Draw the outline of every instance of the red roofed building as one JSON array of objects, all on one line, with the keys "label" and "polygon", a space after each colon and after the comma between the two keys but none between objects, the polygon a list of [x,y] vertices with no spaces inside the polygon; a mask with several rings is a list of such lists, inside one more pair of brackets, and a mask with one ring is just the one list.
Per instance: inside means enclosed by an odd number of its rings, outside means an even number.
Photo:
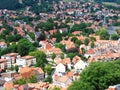
[{"label": "red roofed building", "polygon": [[20,70],[20,74],[21,74],[23,78],[27,79],[28,78],[32,75],[34,74],[37,75],[38,81],[40,81],[44,79],[44,73],[42,69],[37,67],[37,68],[23,67],[25,68],[21,68]]},{"label": "red roofed building", "polygon": [[93,49],[89,49],[85,54],[85,57],[89,58],[87,57],[91,56],[94,56],[96,54],[94,50]]},{"label": "red roofed building", "polygon": [[0,48],[4,48],[2,49],[7,48],[7,44],[4,42],[0,42]]}]

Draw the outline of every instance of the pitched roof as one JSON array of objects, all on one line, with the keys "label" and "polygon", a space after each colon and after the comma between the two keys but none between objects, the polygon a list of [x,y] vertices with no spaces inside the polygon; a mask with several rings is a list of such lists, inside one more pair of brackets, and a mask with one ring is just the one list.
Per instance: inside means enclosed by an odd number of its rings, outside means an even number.
[{"label": "pitched roof", "polygon": [[70,78],[66,76],[63,76],[59,78],[58,81],[64,83]]},{"label": "pitched roof", "polygon": [[64,65],[69,64],[71,63],[70,58],[65,58],[60,62],[64,64]]},{"label": "pitched roof", "polygon": [[92,49],[91,49],[87,51],[86,54],[95,54],[95,51]]},{"label": "pitched roof", "polygon": [[0,46],[6,45],[6,43],[4,42],[0,42]]},{"label": "pitched roof", "polygon": [[24,67],[20,69],[20,73],[22,76],[22,77],[27,79],[28,78],[32,75],[35,74],[34,70],[28,67]]},{"label": "pitched roof", "polygon": [[41,68],[37,67],[36,68],[32,68],[32,69],[37,70],[40,74],[44,74],[44,72]]},{"label": "pitched roof", "polygon": [[35,58],[32,56],[25,56],[20,58],[25,59],[26,59],[26,60]]},{"label": "pitched roof", "polygon": [[13,83],[11,82],[6,82],[4,85],[6,90],[14,89],[13,88]]},{"label": "pitched roof", "polygon": [[57,64],[58,64],[63,60],[60,58],[56,58],[58,57],[54,58],[54,62]]},{"label": "pitched roof", "polygon": [[6,56],[11,56],[9,57],[17,56],[19,54],[17,53],[11,53],[3,55]]},{"label": "pitched roof", "polygon": [[72,61],[72,63],[76,64],[79,60],[80,60],[82,59],[78,56],[75,56]]}]

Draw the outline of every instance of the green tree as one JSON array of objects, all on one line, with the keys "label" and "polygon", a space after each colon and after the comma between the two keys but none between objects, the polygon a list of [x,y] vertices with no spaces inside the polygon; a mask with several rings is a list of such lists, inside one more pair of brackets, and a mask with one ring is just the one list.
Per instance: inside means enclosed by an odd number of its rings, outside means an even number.
[{"label": "green tree", "polygon": [[96,42],[96,38],[94,37],[90,37],[90,40],[94,42],[95,40]]},{"label": "green tree", "polygon": [[62,58],[60,59],[64,59],[64,54],[62,53],[60,57]]},{"label": "green tree", "polygon": [[50,65],[46,65],[45,68],[45,72],[48,74],[46,75],[51,75],[52,70],[52,66]]},{"label": "green tree", "polygon": [[36,66],[39,67],[44,68],[45,66],[48,62],[46,59],[46,54],[44,52],[40,51],[36,50],[38,51],[31,52],[28,54],[35,57],[36,59],[36,63],[37,61]]},{"label": "green tree", "polygon": [[99,35],[100,35],[100,39],[104,40],[108,40],[109,39],[109,35],[107,30],[105,28],[101,28],[98,32],[95,33]]},{"label": "green tree", "polygon": [[21,56],[28,55],[28,53],[35,50],[36,49],[32,44],[31,42],[26,39],[22,39],[20,40],[19,41],[17,47],[18,48],[18,52]]},{"label": "green tree", "polygon": [[86,47],[89,43],[89,39],[87,37],[84,41],[84,45],[85,43]]},{"label": "green tree", "polygon": [[67,53],[67,57],[71,59],[71,60],[76,56],[78,55],[77,51],[76,53],[69,52],[71,53]]},{"label": "green tree", "polygon": [[17,45],[13,43],[13,44],[9,46],[10,51],[13,52],[17,52]]},{"label": "green tree", "polygon": [[78,41],[78,38],[77,37],[73,37],[72,36],[71,41],[75,43],[77,39]]},{"label": "green tree", "polygon": [[29,36],[33,39],[31,40],[35,40],[35,34],[31,32],[30,31]]},{"label": "green tree", "polygon": [[79,47],[82,43],[82,41],[81,40],[77,40],[75,41],[75,45],[78,49]]},{"label": "green tree", "polygon": [[56,58],[56,54],[53,53],[52,55],[52,59]]},{"label": "green tree", "polygon": [[117,34],[112,34],[111,37],[112,40],[118,40],[119,39],[119,35]]},{"label": "green tree", "polygon": [[52,76],[50,74],[48,77],[44,79],[44,82],[47,82],[52,83]]},{"label": "green tree", "polygon": [[18,73],[19,68],[18,65],[15,65],[15,71]]},{"label": "green tree", "polygon": [[30,76],[27,80],[28,83],[37,83],[38,82],[37,75],[34,74]]},{"label": "green tree", "polygon": [[86,52],[85,48],[81,48],[82,54],[85,54]]},{"label": "green tree", "polygon": [[7,39],[8,42],[11,42],[15,41],[15,37],[12,35],[8,35],[6,39]]},{"label": "green tree", "polygon": [[83,71],[80,75],[80,79],[79,80],[74,82],[68,89],[69,90],[104,90],[110,86],[111,85],[115,85],[119,83],[120,83],[120,72],[119,74],[120,68],[120,60],[115,60],[117,61],[105,62],[97,62],[90,64],[88,68]]},{"label": "green tree", "polygon": [[95,45],[94,42],[91,42],[91,48],[94,48]]},{"label": "green tree", "polygon": [[20,34],[15,34],[14,37],[15,35],[15,40],[16,42],[23,38]]},{"label": "green tree", "polygon": [[67,50],[65,49],[66,47],[67,46],[61,43],[58,43],[56,44],[55,45],[56,48],[59,48],[64,52]]},{"label": "green tree", "polygon": [[20,79],[15,81],[12,83],[22,85],[26,84],[26,80],[23,78]]}]

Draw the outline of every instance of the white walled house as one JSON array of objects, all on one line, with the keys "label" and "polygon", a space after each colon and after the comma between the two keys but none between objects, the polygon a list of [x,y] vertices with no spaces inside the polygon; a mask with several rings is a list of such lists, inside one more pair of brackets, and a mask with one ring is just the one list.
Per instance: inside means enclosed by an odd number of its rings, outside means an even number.
[{"label": "white walled house", "polygon": [[35,58],[32,56],[26,56],[19,58],[16,60],[16,64],[19,66],[23,66],[22,67],[34,65],[36,64],[36,58]]},{"label": "white walled house", "polygon": [[1,59],[6,59],[6,63],[7,65],[6,64],[7,68],[11,68],[12,65],[16,63],[16,59],[20,57],[21,56],[17,53],[8,53],[10,54],[6,54],[2,56],[1,55]]},{"label": "white walled house", "polygon": [[5,70],[6,68],[6,59],[0,59],[0,69]]},{"label": "white walled house", "polygon": [[56,68],[55,72],[58,73],[65,73],[66,72],[66,68],[64,64],[60,63],[56,66]]},{"label": "white walled house", "polygon": [[79,60],[74,66],[74,68],[76,71],[85,69],[88,65],[87,63],[81,60]]},{"label": "white walled house", "polygon": [[59,76],[55,75],[54,79],[55,78],[53,81],[54,84],[61,87],[65,88],[69,86],[72,82],[72,81],[69,77],[65,75],[66,76]]}]

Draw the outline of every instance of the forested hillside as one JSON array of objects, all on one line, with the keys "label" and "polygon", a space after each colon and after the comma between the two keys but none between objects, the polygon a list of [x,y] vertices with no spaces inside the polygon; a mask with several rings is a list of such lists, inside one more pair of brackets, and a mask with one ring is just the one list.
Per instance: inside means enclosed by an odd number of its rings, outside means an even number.
[{"label": "forested hillside", "polygon": [[18,0],[0,0],[0,9],[12,9],[13,10],[18,9],[22,7],[22,5],[18,3]]},{"label": "forested hillside", "polygon": [[120,0],[93,0],[96,2],[115,2],[119,4],[120,4]]},{"label": "forested hillside", "polygon": [[14,10],[23,8],[27,6],[32,6],[31,9],[32,11],[36,13],[43,12],[47,12],[52,10],[52,4],[50,4],[54,1],[58,1],[56,0],[48,0],[48,2],[45,1],[47,0],[41,0],[41,3],[43,4],[39,5],[38,4],[39,0],[25,0],[21,1],[24,3],[21,4],[17,1],[19,0],[0,0],[0,9],[5,9]]}]

